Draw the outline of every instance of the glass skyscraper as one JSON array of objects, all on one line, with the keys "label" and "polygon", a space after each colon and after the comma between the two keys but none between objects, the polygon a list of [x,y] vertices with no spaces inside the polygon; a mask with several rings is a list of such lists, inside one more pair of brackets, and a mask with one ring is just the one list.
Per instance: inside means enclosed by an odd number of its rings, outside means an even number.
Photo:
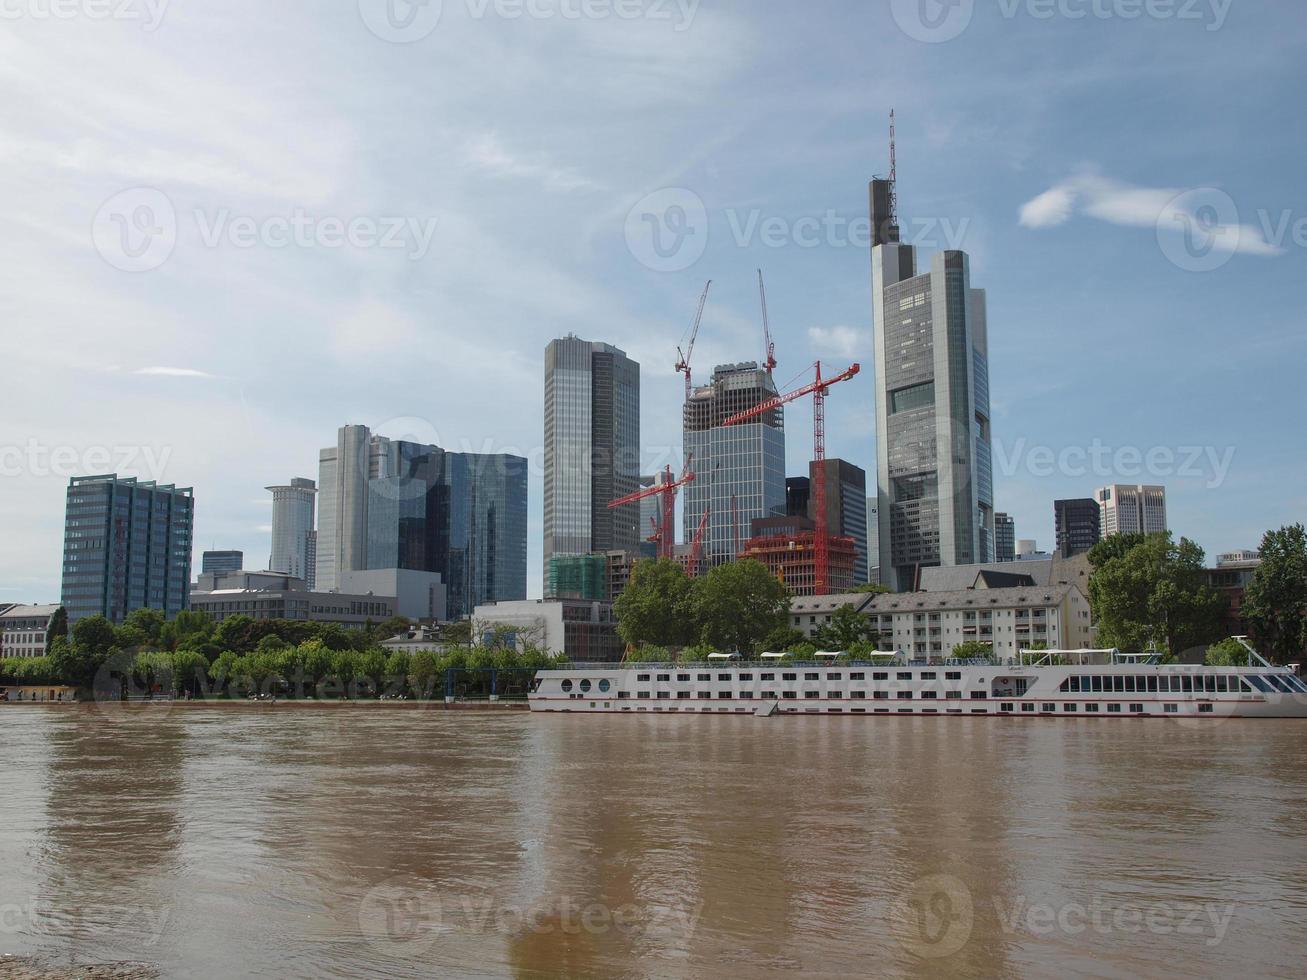
[{"label": "glass skyscraper", "polygon": [[71,479],[67,493],[61,600],[71,622],[101,614],[117,625],[131,612],[143,608],[158,609],[169,619],[188,607],[192,553],[194,502],[192,489],[105,475]]},{"label": "glass skyscraper", "polygon": [[876,390],[877,480],[881,582],[899,591],[914,589],[919,568],[994,560],[992,473],[986,309],[984,290],[971,288],[968,256],[963,251],[949,250],[934,254],[928,270],[919,272],[916,247],[900,243],[895,217],[885,212],[893,195],[888,181],[874,180],[871,188],[873,239],[872,257]]},{"label": "glass skyscraper", "polygon": [[314,545],[315,507],[316,485],[311,479],[295,478],[287,485],[265,487],[273,496],[273,512],[271,528],[272,547],[267,570],[282,572],[304,580],[310,590],[315,589]]},{"label": "glass skyscraper", "polygon": [[778,407],[748,422],[724,428],[721,423],[734,414],[746,410],[778,394],[770,374],[753,362],[716,367],[710,384],[695,389],[684,408],[684,447],[697,479],[686,487],[683,519],[685,542],[692,542],[706,508],[711,508],[705,533],[704,556],[712,566],[736,558],[735,541],[737,536],[742,549],[749,536],[752,519],[786,514],[785,438],[783,408]]},{"label": "glass skyscraper", "polygon": [[544,462],[544,550],[545,582],[549,581],[549,562],[552,555],[578,555],[619,550],[635,553],[649,531],[640,527],[641,507],[608,508],[611,501],[636,491],[640,485],[640,366],[617,347],[570,336],[550,342],[545,351]]}]

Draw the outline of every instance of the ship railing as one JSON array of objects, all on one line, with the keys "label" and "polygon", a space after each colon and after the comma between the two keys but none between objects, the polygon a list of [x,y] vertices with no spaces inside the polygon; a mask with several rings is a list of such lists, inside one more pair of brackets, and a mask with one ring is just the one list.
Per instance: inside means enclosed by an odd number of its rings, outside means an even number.
[{"label": "ship railing", "polygon": [[803,668],[841,668],[850,667],[867,668],[930,669],[942,667],[998,667],[998,662],[988,658],[947,658],[939,660],[921,660],[897,661],[854,659],[846,660],[772,660],[766,661],[740,660],[725,662],[694,661],[690,662],[578,662],[545,669],[549,670],[586,671],[612,670],[685,671],[692,669],[707,670],[743,670]]}]

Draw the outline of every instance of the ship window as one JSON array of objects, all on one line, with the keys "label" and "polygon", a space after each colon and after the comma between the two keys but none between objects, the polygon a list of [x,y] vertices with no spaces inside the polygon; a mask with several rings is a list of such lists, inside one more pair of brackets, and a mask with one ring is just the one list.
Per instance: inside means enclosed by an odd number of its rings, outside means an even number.
[{"label": "ship window", "polygon": [[1010,712],[1014,711],[1014,703],[1002,703],[999,709],[1003,712]]},{"label": "ship window", "polygon": [[863,690],[859,690],[851,692],[851,698],[856,699],[865,700],[867,697],[867,692]]},{"label": "ship window", "polygon": [[[688,673],[677,674],[677,682],[688,682],[692,679]],[[659,680],[666,680],[668,676],[664,675],[660,675]]]},{"label": "ship window", "polygon": [[920,694],[923,699],[937,699],[937,692],[931,691],[925,691]]},{"label": "ship window", "polygon": [[962,691],[947,691],[946,694],[946,699],[958,700],[962,698]]},{"label": "ship window", "polygon": [[783,699],[792,700],[797,698],[797,693],[792,691],[787,691],[782,694]]},{"label": "ship window", "polygon": [[579,687],[581,692],[589,692],[592,687],[591,681],[587,679],[583,679],[580,683]]},{"label": "ship window", "polygon": [[742,673],[738,675],[740,681],[753,681],[753,673]]},{"label": "ship window", "polygon": [[805,681],[815,681],[820,679],[820,675],[815,672],[806,672],[805,675]]},{"label": "ship window", "polygon": [[1247,675],[1244,679],[1255,687],[1259,691],[1266,693],[1270,692],[1271,688],[1266,683],[1262,677],[1257,675]]},{"label": "ship window", "polygon": [[884,691],[874,691],[873,694],[873,699],[878,700],[887,700],[889,696],[888,692]]},{"label": "ship window", "polygon": [[1185,675],[1181,677],[1182,691],[1185,693],[1193,693],[1193,677],[1190,675]]},{"label": "ship window", "polygon": [[945,674],[945,680],[961,680],[961,671],[947,671]]},{"label": "ship window", "polygon": [[787,681],[793,681],[797,679],[797,674],[793,673],[782,673],[782,680]]},{"label": "ship window", "polygon": [[651,675],[646,673],[637,675],[637,682],[649,682],[651,679]]},{"label": "ship window", "polygon": [[694,692],[686,691],[678,691],[677,694],[677,699],[688,700],[692,698]]},{"label": "ship window", "polygon": [[1077,711],[1077,705],[1073,703],[1065,703],[1063,706],[1063,711],[1068,713]]},{"label": "ship window", "polygon": [[1027,702],[1022,704],[1020,709],[1024,712],[1033,712],[1036,708],[1036,704]]},{"label": "ship window", "polygon": [[858,681],[865,680],[865,672],[850,672],[850,680]]},{"label": "ship window", "polygon": [[971,691],[971,700],[982,700],[987,699],[987,692],[983,691]]},{"label": "ship window", "polygon": [[701,673],[697,675],[697,680],[701,682],[710,682],[712,679],[711,674]]},{"label": "ship window", "polygon": [[1275,675],[1271,675],[1266,678],[1272,686],[1281,691],[1288,693],[1293,693],[1292,688],[1280,677]]},{"label": "ship window", "polygon": [[839,691],[830,691],[827,696],[831,699],[843,699],[843,692]]},{"label": "ship window", "polygon": [[718,691],[718,699],[723,700],[732,699],[732,692],[728,691]]},{"label": "ship window", "polygon": [[1096,703],[1087,703],[1085,706],[1085,711],[1091,713],[1097,713],[1099,710],[1099,705]]},{"label": "ship window", "polygon": [[873,672],[872,677],[873,680],[888,680],[888,672]]},{"label": "ship window", "polygon": [[1103,690],[1103,679],[1102,675],[1094,675],[1092,678],[1092,693],[1101,693]]},{"label": "ship window", "polygon": [[1214,705],[1210,703],[1204,703],[1199,705],[1199,713],[1212,713],[1214,710]]},{"label": "ship window", "polygon": [[638,699],[650,699],[650,692],[646,691],[640,691],[637,695]]},{"label": "ship window", "polygon": [[611,684],[609,680],[605,679],[600,679],[598,686],[600,692],[608,692],[611,688]]},{"label": "ship window", "polygon": [[571,692],[573,689],[573,682],[570,680],[563,680],[561,684],[561,688],[563,692]]},{"label": "ship window", "polygon": [[897,672],[896,677],[899,680],[912,680],[912,673],[909,671],[900,671],[902,672]]},{"label": "ship window", "polygon": [[1041,703],[1041,711],[1047,713],[1051,713],[1056,711],[1056,705],[1052,703]]},{"label": "ship window", "polygon": [[765,681],[774,681],[775,677],[775,674],[770,672],[767,672],[760,674],[760,680]]},{"label": "ship window", "polygon": [[1216,693],[1216,679],[1215,675],[1206,675],[1204,679],[1205,693]]},{"label": "ship window", "polygon": [[749,691],[744,691],[740,693],[740,698],[745,700],[749,700],[754,699],[754,693]]},{"label": "ship window", "polygon": [[806,691],[805,694],[805,699],[811,700],[820,698],[820,692],[814,691]]},{"label": "ship window", "polygon": [[[658,674],[656,678],[658,682],[666,682],[670,681],[670,674]],[[684,677],[683,679],[688,679],[688,677]]]},{"label": "ship window", "polygon": [[1130,706],[1130,711],[1137,714],[1144,713],[1144,705],[1141,703],[1132,703]]},{"label": "ship window", "polygon": [[1124,679],[1124,691],[1127,693],[1135,693],[1136,689],[1136,678],[1132,676],[1126,676]]},{"label": "ship window", "polygon": [[902,700],[911,700],[913,696],[911,692],[907,691],[898,691],[897,694],[897,699]]},{"label": "ship window", "polygon": [[718,681],[729,682],[733,676],[728,673],[722,673],[717,675]]},{"label": "ship window", "polygon": [[617,693],[619,699],[630,699],[630,691],[621,691]]},{"label": "ship window", "polygon": [[920,675],[920,680],[937,680],[937,673],[933,671],[923,671]]},{"label": "ship window", "polygon": [[1113,682],[1114,692],[1123,693],[1125,689],[1124,685],[1125,677],[1122,675],[1114,675]]},{"label": "ship window", "polygon": [[1286,675],[1286,680],[1290,685],[1295,687],[1302,693],[1307,693],[1307,685],[1299,677]]},{"label": "ship window", "polygon": [[1079,691],[1078,677],[1072,677],[1064,680],[1058,689],[1064,692]]},{"label": "ship window", "polygon": [[1217,693],[1228,693],[1228,681],[1226,675],[1218,675],[1216,678],[1216,689]]},{"label": "ship window", "polygon": [[826,674],[826,680],[842,680],[843,676],[841,672],[834,672]]},{"label": "ship window", "polygon": [[1147,677],[1147,691],[1151,693],[1156,693],[1158,690],[1158,679],[1156,675],[1151,675]]},{"label": "ship window", "polygon": [[671,692],[658,692],[656,696],[658,700],[671,700]]},{"label": "ship window", "polygon": [[1165,703],[1163,706],[1164,713],[1178,713],[1178,705],[1174,703]]},{"label": "ship window", "polygon": [[1121,703],[1109,703],[1107,707],[1108,712],[1113,713],[1119,713],[1121,710]]}]

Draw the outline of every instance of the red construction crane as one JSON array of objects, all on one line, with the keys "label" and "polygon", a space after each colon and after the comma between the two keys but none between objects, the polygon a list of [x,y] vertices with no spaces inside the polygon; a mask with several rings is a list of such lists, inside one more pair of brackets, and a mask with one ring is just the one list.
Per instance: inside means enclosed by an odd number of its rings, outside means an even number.
[{"label": "red construction crane", "polygon": [[713,283],[710,279],[706,285],[701,297],[693,324],[689,336],[689,340],[686,350],[682,352],[681,347],[677,347],[678,359],[676,365],[676,371],[685,375],[685,396],[688,403],[692,392],[691,367],[691,360],[710,288]]},{"label": "red construction crane", "polygon": [[829,541],[826,502],[825,469],[825,398],[831,386],[850,379],[861,371],[858,362],[837,376],[823,379],[819,360],[816,364],[816,381],[799,389],[761,402],[752,408],[727,418],[721,425],[728,426],[740,423],[764,414],[807,395],[813,395],[814,411],[814,457],[817,463],[816,477],[813,489],[813,504],[815,512],[814,550],[815,577],[814,594],[819,596],[828,594],[829,563]]},{"label": "red construction crane", "polygon": [[698,577],[702,572],[704,541],[711,512],[711,505],[705,507],[705,508],[692,543],[688,572],[691,577]]},{"label": "red construction crane", "polygon": [[675,536],[675,503],[678,490],[694,481],[696,476],[691,467],[693,453],[687,458],[683,474],[679,480],[675,478],[670,465],[666,467],[663,482],[616,499],[608,504],[609,510],[641,501],[658,495],[662,495],[662,520],[656,536],[658,543],[658,557],[674,558]]},{"label": "red construction crane", "polygon": [[765,366],[769,376],[777,364],[775,357],[775,346],[770,329],[765,290],[762,270],[758,269],[758,274],[764,332]]}]

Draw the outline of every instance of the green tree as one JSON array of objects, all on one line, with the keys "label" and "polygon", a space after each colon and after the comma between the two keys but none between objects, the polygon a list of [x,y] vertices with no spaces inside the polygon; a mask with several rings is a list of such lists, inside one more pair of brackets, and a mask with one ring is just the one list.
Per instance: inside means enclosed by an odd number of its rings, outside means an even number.
[{"label": "green tree", "polygon": [[787,625],[776,628],[764,638],[761,652],[786,652],[807,641],[806,635],[801,631]]},{"label": "green tree", "polygon": [[1262,563],[1256,570],[1247,591],[1242,611],[1258,647],[1265,657],[1277,663],[1287,663],[1298,659],[1307,644],[1307,533],[1301,523],[1266,532],[1261,547]]},{"label": "green tree", "polygon": [[1127,549],[1109,537],[1089,552],[1094,571],[1089,582],[1090,599],[1098,625],[1099,644],[1139,652],[1152,640],[1168,657],[1218,638],[1227,601],[1207,584],[1203,549],[1183,537],[1177,545],[1169,533],[1125,536],[1136,542]]},{"label": "green tree", "polygon": [[868,641],[879,634],[867,618],[856,612],[854,605],[845,603],[832,614],[830,622],[821,625],[816,631],[813,637],[818,646],[829,651],[846,651],[856,643]]},{"label": "green tree", "polygon": [[68,618],[66,609],[61,605],[52,616],[47,631],[47,646],[57,638],[68,639]]},{"label": "green tree", "polygon": [[1220,667],[1243,666],[1247,664],[1249,657],[1248,651],[1236,639],[1228,638],[1210,646],[1206,652],[1205,661],[1206,666]]},{"label": "green tree", "polygon": [[373,631],[373,641],[382,641],[407,632],[412,628],[412,620],[402,616],[394,616],[380,623]]},{"label": "green tree", "polygon": [[633,569],[630,582],[615,602],[614,609],[619,635],[628,645],[684,646],[695,638],[695,631],[691,616],[690,599],[692,584],[683,567],[671,559],[637,561]]},{"label": "green tree", "polygon": [[[120,632],[129,629],[137,631],[138,635],[144,637],[142,642],[156,648],[160,643],[165,620],[163,612],[156,609],[143,608],[135,610],[128,614],[120,628]],[[123,643],[120,635],[119,645],[125,648],[131,644]]]},{"label": "green tree", "polygon": [[789,613],[789,598],[784,587],[762,563],[750,558],[717,566],[693,582],[689,605],[699,633],[700,642],[724,651],[734,650],[750,656],[758,652],[764,641],[775,630],[786,625]]},{"label": "green tree", "polygon": [[213,634],[213,640],[221,649],[239,654],[246,654],[252,651],[257,640],[255,633],[255,621],[247,615],[240,614],[226,618],[218,623]]},{"label": "green tree", "polygon": [[987,658],[992,655],[992,644],[973,640],[969,640],[955,646],[952,651],[952,657],[959,659],[974,659]]},{"label": "green tree", "polygon": [[50,651],[50,666],[57,681],[82,689],[90,687],[98,672],[116,648],[116,635],[114,627],[102,615],[80,619],[73,628],[71,640],[65,641],[61,639],[53,644]]},{"label": "green tree", "polygon": [[864,583],[853,588],[849,591],[854,594],[892,594],[893,590],[889,586],[878,583]]}]

